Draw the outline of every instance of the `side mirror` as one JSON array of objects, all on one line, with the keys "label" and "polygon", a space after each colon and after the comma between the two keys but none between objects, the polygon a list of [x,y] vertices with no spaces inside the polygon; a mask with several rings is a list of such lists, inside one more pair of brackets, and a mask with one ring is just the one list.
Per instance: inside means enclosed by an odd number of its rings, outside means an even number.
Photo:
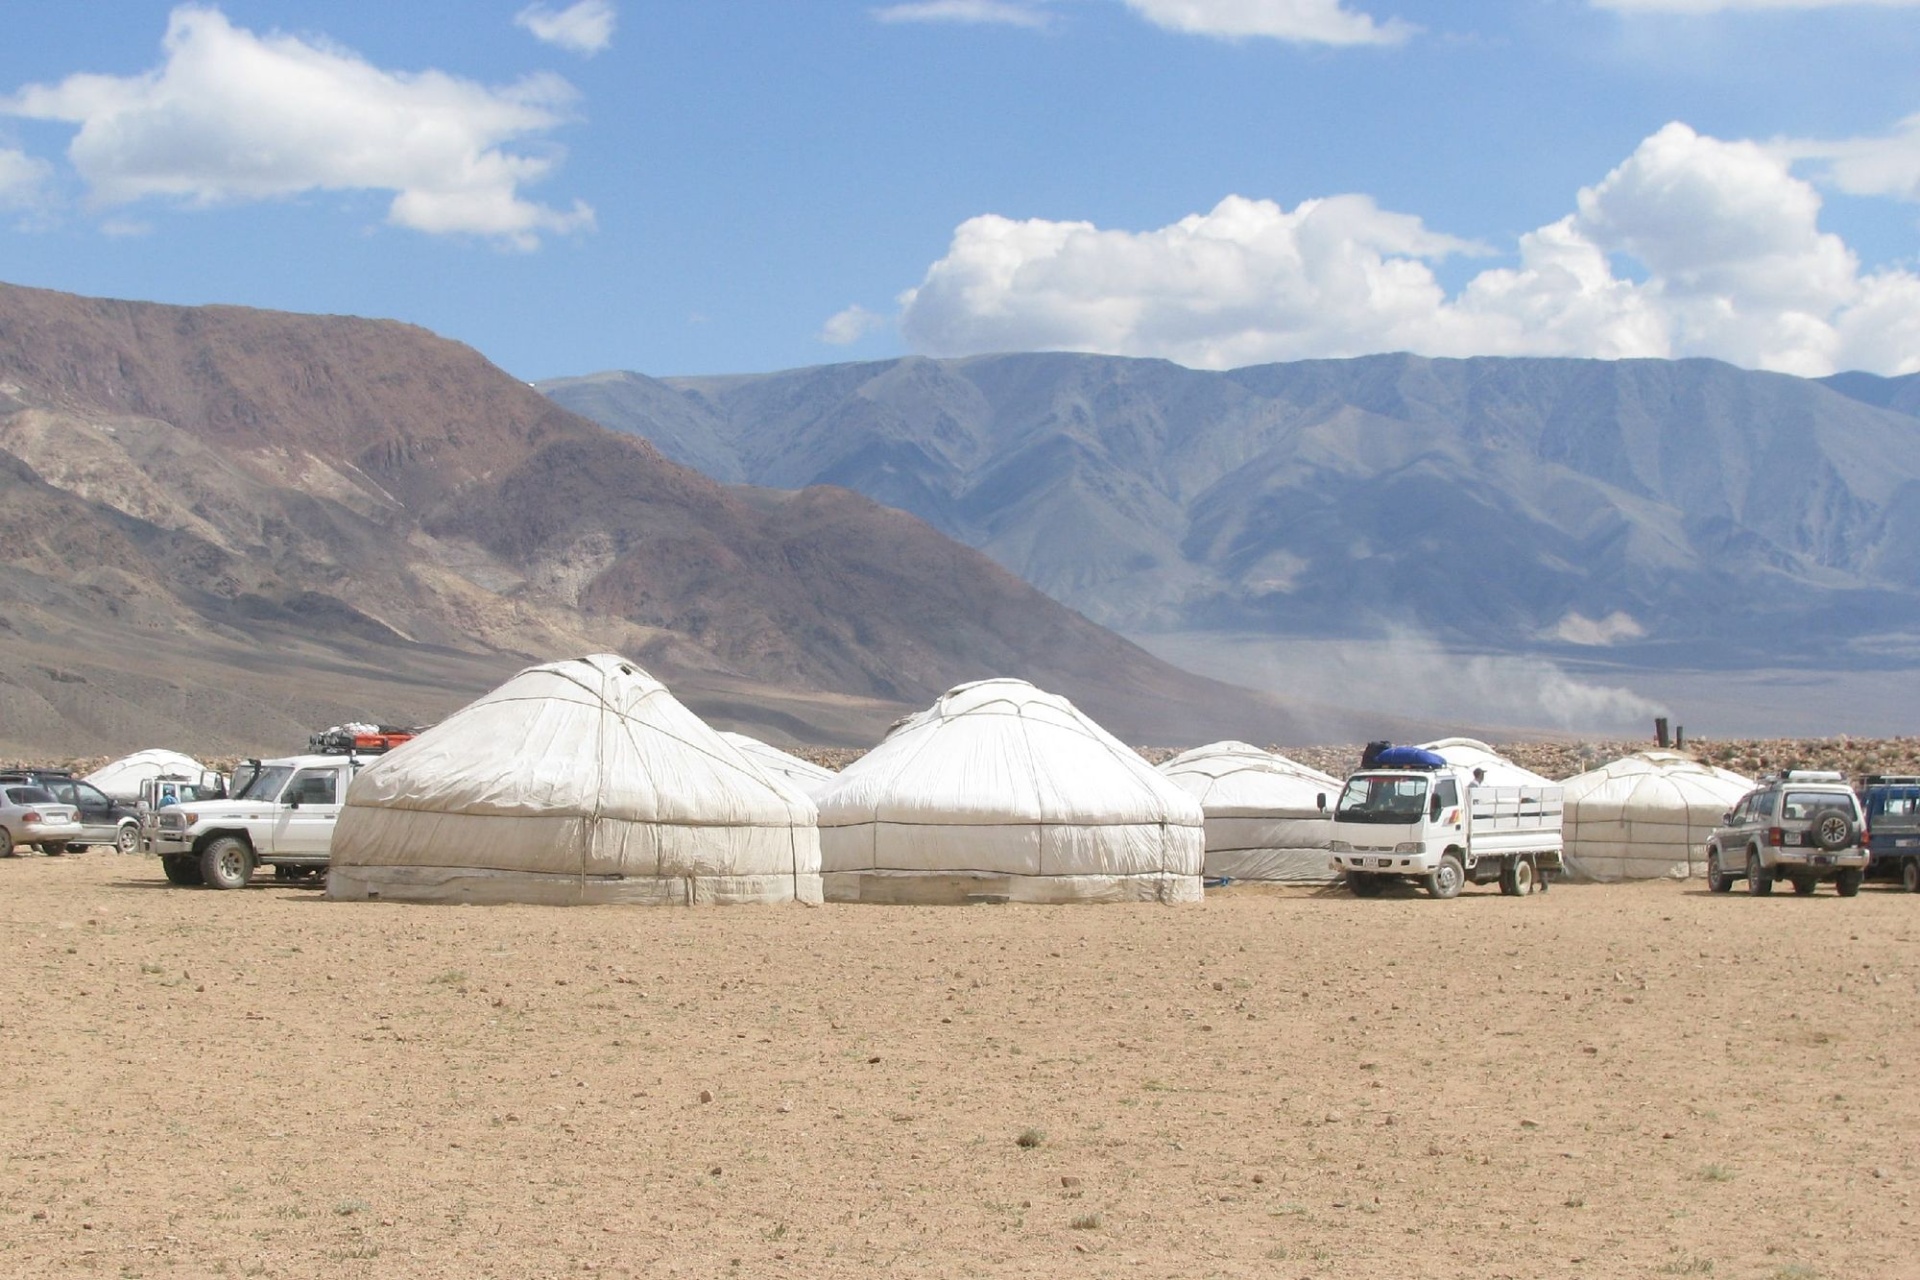
[{"label": "side mirror", "polygon": [[1721,825],[1731,825],[1733,820],[1733,812],[1731,810],[1724,812],[1721,818]]},{"label": "side mirror", "polygon": [[296,792],[288,796],[285,802],[286,807],[293,809],[300,807],[301,801],[301,796]]},{"label": "side mirror", "polygon": [[1328,803],[1326,793],[1318,793],[1316,796],[1316,803],[1317,809],[1321,812],[1325,812]]}]

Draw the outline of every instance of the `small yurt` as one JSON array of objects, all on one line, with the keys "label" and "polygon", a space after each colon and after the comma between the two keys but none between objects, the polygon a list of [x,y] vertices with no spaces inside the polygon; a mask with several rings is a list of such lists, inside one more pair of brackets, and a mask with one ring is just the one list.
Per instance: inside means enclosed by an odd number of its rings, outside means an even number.
[{"label": "small yurt", "polygon": [[1242,742],[1225,741],[1194,748],[1161,764],[1158,771],[1200,802],[1205,821],[1204,875],[1210,878],[1297,883],[1327,883],[1336,878],[1330,865],[1331,814],[1341,788],[1340,780],[1279,755]]},{"label": "small yurt", "polygon": [[685,707],[643,669],[615,655],[603,654],[533,667],[363,768],[348,791],[333,838],[328,896],[436,902],[637,903],[722,903],[820,901],[819,854],[813,802],[748,758]]},{"label": "small yurt", "polygon": [[210,772],[203,764],[184,754],[166,749],[154,748],[139,751],[109,763],[87,775],[84,780],[115,800],[130,804],[137,800],[142,782],[159,777],[181,778],[197,783]]},{"label": "small yurt", "polygon": [[1705,875],[1705,842],[1726,813],[1755,785],[1751,780],[1674,751],[1647,750],[1618,759],[1565,781],[1565,855],[1570,875],[1600,882]]},{"label": "small yurt", "polygon": [[1450,764],[1463,767],[1482,769],[1485,785],[1503,787],[1541,785],[1555,785],[1548,779],[1521,766],[1498,754],[1486,743],[1471,738],[1451,737],[1419,745],[1424,749],[1438,754]]},{"label": "small yurt", "polygon": [[828,900],[927,903],[979,901],[1046,903],[1109,901],[1198,901],[1205,839],[1200,804],[1062,698],[1015,679],[992,679],[955,687],[926,710],[903,721],[875,748],[841,772],[836,783],[819,794],[823,879]]},{"label": "small yurt", "polygon": [[720,736],[772,774],[782,778],[810,796],[823,787],[833,783],[840,776],[833,771],[791,754],[749,736],[723,730]]}]

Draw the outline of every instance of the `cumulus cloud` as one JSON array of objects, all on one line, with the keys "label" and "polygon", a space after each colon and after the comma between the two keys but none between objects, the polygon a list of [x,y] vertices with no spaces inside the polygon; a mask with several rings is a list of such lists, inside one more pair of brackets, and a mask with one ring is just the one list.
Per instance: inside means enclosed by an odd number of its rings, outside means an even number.
[{"label": "cumulus cloud", "polygon": [[1088,223],[977,216],[958,227],[947,252],[901,300],[900,328],[912,347],[938,356],[1046,348],[1163,357],[1196,367],[1221,368],[1267,361],[1408,350],[1430,355],[1554,355],[1610,358],[1704,356],[1807,376],[1860,367],[1892,374],[1920,371],[1920,276],[1894,268],[1866,274],[1844,242],[1818,228],[1819,196],[1781,157],[1754,143],[1718,141],[1675,122],[1650,137],[1603,180],[1577,193],[1576,212],[1520,238],[1514,264],[1483,269],[1449,297],[1433,267],[1448,256],[1486,251],[1356,195],[1304,201],[1293,209],[1236,195],[1168,227],[1138,232],[1103,229]]},{"label": "cumulus cloud", "polygon": [[1791,160],[1813,160],[1822,179],[1841,191],[1854,195],[1889,196],[1910,201],[1920,201],[1920,114],[1902,120],[1891,132],[1880,136],[1825,141],[1809,140],[1780,140],[1771,145],[1769,151]]},{"label": "cumulus cloud", "polygon": [[888,317],[855,304],[829,318],[825,323],[819,335],[819,340],[829,344],[841,346],[850,345],[875,332],[887,327],[891,322]]},{"label": "cumulus cloud", "polygon": [[29,210],[39,207],[44,201],[51,170],[47,164],[18,150],[0,148],[0,210]]},{"label": "cumulus cloud", "polygon": [[915,0],[909,3],[892,4],[873,10],[874,16],[884,23],[944,23],[1016,26],[1035,29],[1045,27],[1050,19],[1047,13],[1031,4],[1011,2],[1007,0]]},{"label": "cumulus cloud", "polygon": [[609,48],[616,22],[616,10],[611,0],[579,0],[574,4],[557,10],[547,4],[532,4],[515,15],[514,23],[530,32],[538,40],[588,57]]},{"label": "cumulus cloud", "polygon": [[405,73],[379,69],[348,50],[287,35],[259,36],[234,26],[216,9],[187,5],[172,11],[164,41],[163,65],[138,77],[76,74],[55,85],[32,85],[0,101],[0,113],[79,125],[67,155],[99,208],[158,198],[202,206],[291,197],[313,191],[392,191],[388,221],[423,232],[474,234],[530,250],[543,235],[591,227],[593,212],[580,201],[564,212],[527,200],[520,189],[547,176],[559,162],[557,149],[509,150],[507,144],[540,138],[569,119],[573,90],[555,76],[535,76],[495,89],[436,71]]},{"label": "cumulus cloud", "polygon": [[1263,37],[1295,42],[1342,46],[1401,43],[1416,29],[1395,18],[1380,23],[1367,14],[1346,9],[1338,0],[1124,0],[1128,7],[1153,24],[1180,32],[1228,39]]}]

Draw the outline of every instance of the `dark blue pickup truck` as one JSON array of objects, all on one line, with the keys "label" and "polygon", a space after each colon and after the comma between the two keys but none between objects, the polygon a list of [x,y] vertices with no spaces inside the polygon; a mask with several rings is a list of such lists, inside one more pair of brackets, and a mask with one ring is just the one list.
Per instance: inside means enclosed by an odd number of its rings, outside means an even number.
[{"label": "dark blue pickup truck", "polygon": [[1898,880],[1909,892],[1920,892],[1920,776],[1869,775],[1860,785],[1860,797],[1866,817],[1866,837],[1872,855],[1868,871],[1869,879]]}]

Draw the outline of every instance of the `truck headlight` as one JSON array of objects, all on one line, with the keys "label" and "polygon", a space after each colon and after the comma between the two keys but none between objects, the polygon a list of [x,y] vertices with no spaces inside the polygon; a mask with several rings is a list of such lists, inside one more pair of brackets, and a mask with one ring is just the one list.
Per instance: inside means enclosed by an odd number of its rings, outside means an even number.
[{"label": "truck headlight", "polygon": [[1352,851],[1352,846],[1350,842],[1342,840],[1330,840],[1328,848],[1330,852],[1341,853],[1348,853]]},{"label": "truck headlight", "polygon": [[1424,843],[1419,841],[1408,841],[1397,843],[1393,851],[1397,854],[1419,854],[1424,852]]}]

